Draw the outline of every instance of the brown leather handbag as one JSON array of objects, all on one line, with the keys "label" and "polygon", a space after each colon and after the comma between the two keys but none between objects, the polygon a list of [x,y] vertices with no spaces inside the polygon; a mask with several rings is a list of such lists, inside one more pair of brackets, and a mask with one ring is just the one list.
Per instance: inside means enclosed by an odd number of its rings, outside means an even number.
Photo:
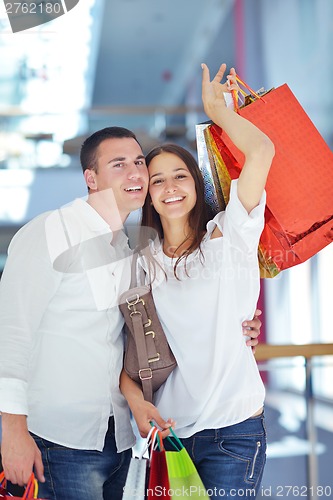
[{"label": "brown leather handbag", "polygon": [[137,253],[134,253],[132,264],[132,273],[131,288],[122,294],[119,299],[120,303],[119,307],[124,317],[125,321],[126,342],[124,360],[124,368],[129,377],[142,385],[143,393],[145,400],[152,402],[153,398],[153,393],[164,383],[169,375],[177,365],[177,363],[168,343],[161,324],[158,318],[150,285],[134,286],[136,283],[136,271]]}]

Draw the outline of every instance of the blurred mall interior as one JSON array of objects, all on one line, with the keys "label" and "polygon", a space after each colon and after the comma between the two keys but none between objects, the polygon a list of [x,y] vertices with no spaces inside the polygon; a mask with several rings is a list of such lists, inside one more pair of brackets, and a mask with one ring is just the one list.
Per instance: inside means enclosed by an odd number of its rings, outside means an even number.
[{"label": "blurred mall interior", "polygon": [[[12,32],[2,1],[0,10],[0,272],[4,266],[8,244],[14,233],[34,216],[67,203],[76,197],[85,196],[86,191],[78,156],[81,143],[92,132],[105,126],[120,125],[134,130],[145,152],[158,143],[177,142],[196,154],[195,125],[206,120],[201,103],[201,62],[206,62],[213,73],[222,61],[236,68],[237,72],[253,89],[269,89],[287,83],[331,149],[333,145],[333,4],[332,0],[82,0],[68,13],[50,22],[16,33]],[[287,498],[286,486],[297,488],[304,498],[333,497],[333,362],[332,353],[333,245],[329,245],[304,263],[282,272],[275,278],[262,280],[261,307],[264,311],[261,344],[294,346],[291,354],[258,360],[267,389],[268,462],[263,481],[262,497]],[[330,344],[327,349],[300,351],[296,347],[302,344]]]}]

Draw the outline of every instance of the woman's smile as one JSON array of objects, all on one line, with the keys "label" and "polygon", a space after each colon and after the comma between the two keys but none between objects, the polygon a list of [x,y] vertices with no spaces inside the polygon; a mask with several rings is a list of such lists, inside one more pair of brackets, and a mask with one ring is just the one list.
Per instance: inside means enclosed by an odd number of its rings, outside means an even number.
[{"label": "woman's smile", "polygon": [[178,203],[184,200],[185,198],[185,196],[172,196],[174,197],[169,197],[162,201],[166,204],[171,204]]}]

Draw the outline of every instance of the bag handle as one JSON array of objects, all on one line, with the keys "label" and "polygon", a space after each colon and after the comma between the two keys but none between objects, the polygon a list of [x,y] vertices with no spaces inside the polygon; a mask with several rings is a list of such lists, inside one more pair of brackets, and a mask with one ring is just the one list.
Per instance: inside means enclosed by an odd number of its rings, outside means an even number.
[{"label": "bag handle", "polygon": [[162,435],[160,430],[155,426],[154,425],[153,430],[152,437],[151,450],[157,449],[157,448],[161,451],[165,451]]},{"label": "bag handle", "polygon": [[[262,100],[262,102],[266,103],[265,99],[257,93],[245,82],[240,78],[238,74],[236,74],[236,79],[237,83],[238,83],[244,87],[254,96],[258,99]],[[239,111],[238,96],[238,91],[236,90],[232,90],[232,95],[234,106],[235,111],[237,112]],[[239,90],[244,97],[248,96],[247,95],[245,91],[240,87],[239,86]]]},{"label": "bag handle", "polygon": [[152,456],[152,452],[157,448],[161,451],[165,451],[165,450],[161,433],[157,427],[151,422],[150,421],[151,428],[146,438],[146,440],[143,448],[139,456],[139,459],[142,460],[146,452],[149,450],[149,462],[151,462]]},{"label": "bag handle", "polygon": [[179,451],[184,448],[184,446],[180,439],[178,437],[175,433],[171,426],[170,429],[169,429],[172,435],[176,442],[179,447],[179,450],[176,445],[169,436],[167,438],[169,441],[174,447],[177,451]]},{"label": "bag handle", "polygon": [[35,478],[34,473],[32,473],[27,484],[25,491],[22,497],[24,499],[36,499],[38,495],[38,483],[36,479]]},{"label": "bag handle", "polygon": [[[31,473],[31,475],[28,482],[24,493],[22,497],[22,499],[37,499],[38,495],[38,483],[36,479],[35,478],[34,473]],[[7,481],[5,477],[3,470],[0,474],[0,485],[4,487],[5,489],[7,486]]]},{"label": "bag handle", "polygon": [[[176,442],[176,444],[168,435],[166,439],[171,443],[171,444],[175,449],[177,451],[181,451],[184,447],[183,443],[181,441],[176,434],[172,428],[170,426],[169,430]],[[150,426],[151,424],[152,428],[149,433],[148,436],[150,436],[152,432],[152,430],[156,429],[158,431],[154,433],[157,434],[157,438],[159,445],[160,450],[164,450],[163,440],[160,432],[154,424],[150,420]]]},{"label": "bag handle", "polygon": [[155,429],[158,429],[152,424],[154,423],[150,422],[151,428],[147,436],[142,450],[141,449],[141,453],[139,455],[139,459],[143,459],[143,458],[145,454],[149,448],[152,442],[152,436],[155,431]]}]

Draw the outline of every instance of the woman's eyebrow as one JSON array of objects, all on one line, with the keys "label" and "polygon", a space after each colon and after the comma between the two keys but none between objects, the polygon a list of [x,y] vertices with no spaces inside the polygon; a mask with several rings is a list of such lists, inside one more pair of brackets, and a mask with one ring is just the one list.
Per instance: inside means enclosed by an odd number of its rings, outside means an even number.
[{"label": "woman's eyebrow", "polygon": [[[178,167],[180,168],[176,168],[172,171],[175,172],[182,170],[186,172],[187,172],[187,169],[186,169],[182,167]],[[156,173],[150,176],[152,177],[149,178],[152,178],[156,176],[163,175],[163,173],[161,172],[157,173]]]},{"label": "woman's eyebrow", "polygon": [[150,178],[152,178],[163,174],[161,173],[156,173],[150,176]]}]

